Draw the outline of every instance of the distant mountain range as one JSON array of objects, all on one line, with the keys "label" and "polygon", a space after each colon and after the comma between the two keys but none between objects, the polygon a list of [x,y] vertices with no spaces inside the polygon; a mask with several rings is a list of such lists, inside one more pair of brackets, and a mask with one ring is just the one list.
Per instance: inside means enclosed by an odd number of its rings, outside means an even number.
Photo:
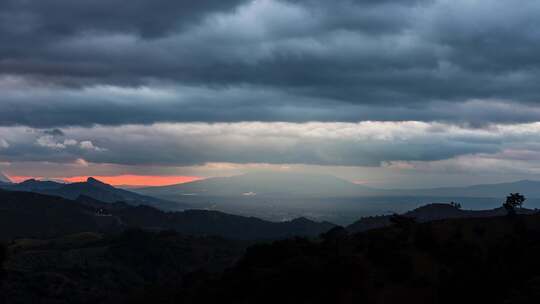
[{"label": "distant mountain range", "polygon": [[303,218],[278,223],[265,221],[255,218],[231,215],[215,211],[197,210],[191,210],[180,212],[165,212],[149,206],[134,206],[123,203],[106,203],[87,196],[81,195],[75,200],[29,192],[9,191],[0,190],[0,239],[9,239],[25,237],[46,238],[56,237],[68,234],[84,232],[115,232],[124,230],[131,227],[135,227],[152,230],[174,230],[185,235],[213,235],[236,239],[275,239],[296,236],[316,236],[334,227],[332,223],[319,223]]},{"label": "distant mountain range", "polygon": [[398,190],[391,190],[387,193],[390,195],[409,195],[420,196],[443,197],[449,197],[453,196],[460,197],[474,197],[478,198],[482,197],[487,198],[502,198],[512,192],[517,192],[525,194],[528,198],[540,198],[540,181],[526,180],[519,181],[493,184],[485,184],[462,187],[449,187],[426,189]]},{"label": "distant mountain range", "polygon": [[254,196],[275,197],[343,197],[376,196],[403,196],[426,197],[452,197],[501,198],[512,192],[520,192],[531,198],[540,198],[540,181],[525,180],[513,182],[494,184],[477,185],[462,187],[429,188],[419,189],[378,189],[356,184],[330,175],[321,175],[281,172],[259,172],[229,177],[218,177],[170,186],[140,188],[133,191],[148,195],[178,199],[184,196]]},{"label": "distant mountain range", "polygon": [[168,186],[141,188],[134,190],[140,193],[165,197],[175,197],[199,195],[210,196],[254,196],[277,197],[318,197],[341,196],[351,196],[366,195],[372,193],[376,193],[376,190],[349,182],[331,175],[315,174],[308,174],[284,172],[258,172],[228,177],[217,177],[180,184]]},{"label": "distant mountain range", "polygon": [[540,181],[521,181],[488,185],[424,189],[378,189],[356,184],[330,175],[318,174],[319,175],[284,172],[257,172],[237,176],[210,178],[193,182],[169,186],[131,189],[135,192],[167,200],[186,203],[200,209],[208,209],[278,221],[302,216],[347,225],[362,217],[373,215],[400,213],[431,203],[447,203],[454,201],[461,203],[465,209],[478,210],[495,208],[500,206],[507,195],[512,192],[521,192],[527,197],[526,206],[530,208],[540,207]]},{"label": "distant mountain range", "polygon": [[41,181],[33,179],[27,180],[23,182],[15,184],[1,184],[0,188],[11,191],[24,191],[57,196],[68,199],[74,200],[81,196],[87,196],[106,203],[123,202],[133,205],[149,205],[166,210],[181,210],[187,208],[187,205],[176,202],[172,202],[135,193],[127,190],[119,189],[105,183],[99,181],[93,178],[88,178],[86,182],[82,182],[66,184],[50,181]]},{"label": "distant mountain range", "polygon": [[86,182],[66,184],[50,181],[27,180],[21,183],[0,183],[0,188],[13,191],[25,191],[58,196],[72,200],[85,196],[107,203],[122,202],[132,205],[148,205],[162,210],[177,211],[188,209],[204,209],[245,216],[252,216],[266,220],[283,222],[302,217],[346,225],[353,223],[359,218],[376,215],[403,213],[426,204],[438,203],[459,202],[467,209],[473,210],[492,209],[500,206],[506,195],[511,192],[521,192],[527,197],[526,206],[532,208],[540,208],[540,182],[528,180],[498,184],[426,189],[398,190],[375,189],[353,183],[330,175],[281,172],[257,172],[237,176],[212,178],[178,185],[132,189],[128,190],[116,188],[90,177]]},{"label": "distant mountain range", "polygon": [[[183,234],[200,236],[213,235],[236,239],[275,239],[296,236],[316,236],[333,228],[334,224],[327,222],[317,222],[304,218],[297,218],[289,221],[273,222],[251,217],[232,215],[217,211],[203,210],[189,210],[178,212],[166,212],[145,204],[141,200],[136,204],[128,204],[124,198],[138,199],[142,196],[115,188],[90,178],[87,182],[63,185],[53,182],[43,182],[32,180],[10,186],[10,191],[0,190],[0,239],[8,239],[20,237],[31,237],[46,238],[81,232],[110,232],[121,231],[131,227],[138,227],[151,230],[174,230]],[[413,218],[419,222],[456,218],[476,218],[501,216],[507,213],[503,208],[481,210],[463,210],[452,205],[438,203],[426,205],[404,213],[403,216]],[[363,218],[346,227],[350,232],[359,232],[391,225],[390,214]],[[538,210],[520,209],[519,214],[534,214]],[[108,201],[102,201],[95,197],[105,197]],[[50,192],[55,195],[49,195],[35,192]],[[120,194],[127,195],[120,198]]]},{"label": "distant mountain range", "polygon": [[[259,239],[276,239],[297,236],[316,236],[333,228],[334,224],[327,222],[317,222],[304,218],[297,218],[289,221],[272,222],[252,217],[232,215],[217,211],[203,210],[189,210],[177,212],[166,212],[150,206],[142,205],[133,206],[123,202],[104,202],[81,193],[75,200],[32,192],[10,191],[0,190],[0,240],[25,237],[48,238],[80,232],[119,232],[131,227],[136,227],[154,231],[173,230],[183,234],[198,236],[219,236],[234,239],[250,240]],[[424,222],[456,218],[480,218],[506,215],[506,211],[502,208],[483,210],[463,210],[449,204],[429,204],[404,213],[403,216],[413,218],[419,222]],[[359,232],[391,225],[390,214],[379,216],[365,217],[346,227],[350,232]],[[56,183],[46,182],[37,182],[42,191],[49,190]],[[520,209],[519,214],[534,214],[538,210]]]}]

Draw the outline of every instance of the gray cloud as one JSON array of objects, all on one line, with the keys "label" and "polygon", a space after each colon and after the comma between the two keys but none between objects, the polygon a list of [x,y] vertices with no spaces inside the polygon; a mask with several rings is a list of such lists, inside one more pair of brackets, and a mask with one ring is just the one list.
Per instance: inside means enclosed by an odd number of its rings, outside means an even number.
[{"label": "gray cloud", "polygon": [[[395,162],[424,162],[444,160],[466,155],[493,155],[509,150],[530,152],[518,154],[522,159],[539,155],[538,136],[540,128],[538,124],[513,125],[492,125],[486,128],[474,128],[438,123],[404,122],[320,123],[246,123],[190,124],[127,125],[116,127],[98,126],[90,128],[73,127],[64,129],[65,139],[43,134],[40,130],[17,127],[0,127],[0,137],[11,143],[2,152],[2,160],[10,162],[42,161],[64,163],[71,163],[79,159],[94,163],[103,163],[127,165],[191,166],[214,162],[327,165],[352,166],[375,166]],[[509,160],[517,154],[507,153],[502,155]]]},{"label": "gray cloud", "polygon": [[311,0],[205,1],[95,1],[80,3],[64,0],[44,1],[22,1],[8,0],[0,3],[0,107],[0,125],[23,125],[52,128],[56,126],[169,122],[304,121],[418,120],[425,121],[447,121],[474,124],[497,122],[537,121],[540,117],[537,103],[540,96],[540,31],[540,4],[531,0],[521,1],[519,5],[494,0],[470,1],[352,1],[348,0],[330,1]]},{"label": "gray cloud", "polygon": [[[353,122],[367,120],[394,121],[441,121],[480,126],[493,122],[508,123],[538,121],[540,114],[540,106],[516,102],[509,100],[469,100],[462,102],[439,101],[422,104],[398,104],[390,107],[386,104],[354,104],[340,102],[330,98],[298,96],[275,89],[264,89],[246,86],[222,88],[158,86],[131,88],[105,86],[82,89],[65,88],[43,89],[35,88],[27,92],[21,92],[17,89],[4,89],[0,109],[0,125],[24,125],[41,128],[75,126],[138,124],[151,124],[157,122],[189,122],[288,121],[293,122],[316,121],[340,121]],[[45,130],[45,134],[59,136],[54,128]]]},{"label": "gray cloud", "polygon": [[480,127],[444,123],[406,122],[366,122],[356,123],[313,122],[309,123],[246,122],[228,123],[189,123],[80,127],[66,127],[62,129],[63,137],[46,134],[47,129],[37,129],[25,127],[0,127],[0,170],[14,176],[64,177],[69,176],[134,174],[151,175],[181,175],[220,176],[260,170],[286,170],[335,174],[353,181],[386,187],[416,187],[472,184],[481,182],[496,182],[538,177],[540,171],[540,123],[516,124],[491,124]]},{"label": "gray cloud", "polygon": [[45,130],[42,132],[46,135],[52,136],[55,137],[60,137],[65,135],[61,129],[55,128],[56,129]]}]

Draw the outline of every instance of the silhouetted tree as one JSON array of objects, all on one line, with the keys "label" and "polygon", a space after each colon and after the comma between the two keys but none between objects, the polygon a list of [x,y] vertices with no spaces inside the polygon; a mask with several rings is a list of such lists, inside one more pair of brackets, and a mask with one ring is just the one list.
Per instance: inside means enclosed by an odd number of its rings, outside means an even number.
[{"label": "silhouetted tree", "polygon": [[507,211],[508,215],[512,216],[516,214],[516,209],[521,207],[526,199],[525,196],[518,193],[510,193],[509,197],[508,195],[505,202],[503,206]]},{"label": "silhouetted tree", "polygon": [[462,207],[460,203],[457,203],[452,201],[450,204],[452,206],[456,208],[457,209],[461,209]]}]

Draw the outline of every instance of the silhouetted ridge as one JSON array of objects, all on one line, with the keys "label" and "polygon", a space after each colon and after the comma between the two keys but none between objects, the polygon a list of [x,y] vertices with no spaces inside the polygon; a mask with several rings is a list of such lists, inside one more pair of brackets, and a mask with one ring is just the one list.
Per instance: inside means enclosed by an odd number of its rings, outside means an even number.
[{"label": "silhouetted ridge", "polygon": [[34,179],[29,179],[17,184],[10,185],[17,190],[31,191],[50,190],[57,189],[61,188],[64,184],[59,183],[51,181],[42,181]]},{"label": "silhouetted ridge", "polygon": [[186,204],[168,201],[148,196],[142,195],[122,189],[115,188],[111,185],[102,182],[94,178],[90,177],[84,182],[64,184],[51,181],[41,181],[34,179],[27,180],[18,184],[3,185],[2,188],[6,190],[19,191],[26,191],[58,196],[75,201],[80,195],[93,198],[100,201],[109,203],[120,202],[125,202],[134,205],[146,204],[167,210],[181,210],[187,208]]},{"label": "silhouetted ridge", "polygon": [[[461,218],[480,218],[502,216],[506,215],[507,211],[503,207],[487,210],[463,210],[450,204],[438,203],[433,203],[415,209],[402,214],[402,216],[411,218],[419,222],[427,222],[446,219]],[[382,216],[377,216],[365,217],[348,226],[347,229],[352,232],[360,232],[372,229],[384,227],[390,225],[391,223],[390,219],[392,215],[384,215]],[[533,214],[537,211],[524,208],[517,210],[517,214]]]},{"label": "silhouetted ridge", "polygon": [[93,186],[104,187],[110,188],[114,188],[112,185],[105,183],[99,180],[92,177],[88,177],[86,181],[86,183]]},{"label": "silhouetted ridge", "polygon": [[298,217],[300,218],[296,218],[291,221],[291,223],[300,224],[307,224],[312,222],[312,221],[304,217]]}]

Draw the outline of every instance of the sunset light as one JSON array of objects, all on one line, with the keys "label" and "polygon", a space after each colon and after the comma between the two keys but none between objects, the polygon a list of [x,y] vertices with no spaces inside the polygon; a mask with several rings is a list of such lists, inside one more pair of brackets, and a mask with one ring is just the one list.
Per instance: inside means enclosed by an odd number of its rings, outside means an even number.
[{"label": "sunset light", "polygon": [[[93,176],[94,178],[111,185],[116,186],[162,186],[185,183],[203,179],[202,177],[194,176],[157,176],[135,175],[119,175],[115,176]],[[68,183],[81,182],[85,182],[89,176],[76,176],[74,177],[64,177],[55,179],[53,180],[63,181]],[[40,180],[45,179],[40,177],[18,176],[13,176],[9,178],[15,182],[20,182],[34,178]]]}]

